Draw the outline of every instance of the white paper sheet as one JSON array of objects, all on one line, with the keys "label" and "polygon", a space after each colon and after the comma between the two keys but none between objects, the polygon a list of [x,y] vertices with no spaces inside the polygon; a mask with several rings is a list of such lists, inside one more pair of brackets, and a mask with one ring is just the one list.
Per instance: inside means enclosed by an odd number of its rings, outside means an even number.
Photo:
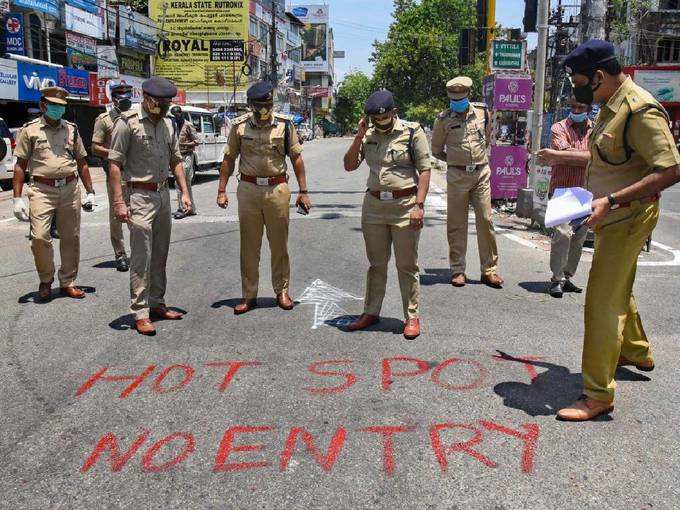
[{"label": "white paper sheet", "polygon": [[557,188],[553,196],[548,202],[545,218],[545,226],[550,228],[562,224],[590,215],[592,211],[592,204],[593,196],[591,192],[579,187],[574,187],[570,188]]}]

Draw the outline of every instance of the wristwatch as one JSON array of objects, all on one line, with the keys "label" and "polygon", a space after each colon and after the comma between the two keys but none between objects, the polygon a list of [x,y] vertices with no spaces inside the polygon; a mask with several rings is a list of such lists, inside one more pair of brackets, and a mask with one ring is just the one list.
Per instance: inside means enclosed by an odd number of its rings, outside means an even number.
[{"label": "wristwatch", "polygon": [[609,203],[611,209],[615,209],[617,205],[616,199],[611,194],[607,196],[607,199]]},{"label": "wristwatch", "polygon": [[424,209],[424,204],[423,202],[419,202],[416,204],[420,209]]}]

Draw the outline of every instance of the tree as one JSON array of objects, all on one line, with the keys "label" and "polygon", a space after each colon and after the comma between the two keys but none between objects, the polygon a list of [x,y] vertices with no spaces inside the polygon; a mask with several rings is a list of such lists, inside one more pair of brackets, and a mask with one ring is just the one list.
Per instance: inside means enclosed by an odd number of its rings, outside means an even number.
[{"label": "tree", "polygon": [[334,117],[341,132],[344,133],[349,132],[359,121],[363,113],[363,106],[366,100],[372,92],[371,83],[367,75],[362,72],[359,71],[346,75],[339,88],[334,109]]}]

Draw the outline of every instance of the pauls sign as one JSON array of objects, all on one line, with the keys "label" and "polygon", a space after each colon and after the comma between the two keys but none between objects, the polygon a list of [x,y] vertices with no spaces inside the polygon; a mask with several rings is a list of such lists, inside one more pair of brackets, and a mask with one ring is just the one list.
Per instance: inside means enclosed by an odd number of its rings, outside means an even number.
[{"label": "pauls sign", "polygon": [[493,199],[513,199],[517,197],[518,189],[525,187],[527,182],[526,164],[528,157],[528,152],[525,147],[509,146],[493,146],[491,149],[491,193]]},{"label": "pauls sign", "polygon": [[519,111],[532,109],[533,82],[529,75],[500,75],[495,77],[493,87],[493,106],[495,110],[504,110]]}]

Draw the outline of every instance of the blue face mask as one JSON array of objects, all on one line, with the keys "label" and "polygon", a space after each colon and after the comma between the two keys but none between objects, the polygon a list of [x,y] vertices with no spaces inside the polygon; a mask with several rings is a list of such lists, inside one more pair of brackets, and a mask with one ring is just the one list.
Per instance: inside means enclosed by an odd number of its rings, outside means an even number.
[{"label": "blue face mask", "polygon": [[65,105],[49,104],[46,107],[45,115],[53,120],[60,120],[64,114],[66,109]]},{"label": "blue face mask", "polygon": [[576,114],[577,113],[570,112],[569,117],[572,121],[576,123],[580,123],[585,122],[588,118],[588,112],[584,112]]},{"label": "blue face mask", "polygon": [[450,108],[453,112],[460,113],[465,112],[469,107],[469,99],[467,98],[457,100],[450,100]]}]

